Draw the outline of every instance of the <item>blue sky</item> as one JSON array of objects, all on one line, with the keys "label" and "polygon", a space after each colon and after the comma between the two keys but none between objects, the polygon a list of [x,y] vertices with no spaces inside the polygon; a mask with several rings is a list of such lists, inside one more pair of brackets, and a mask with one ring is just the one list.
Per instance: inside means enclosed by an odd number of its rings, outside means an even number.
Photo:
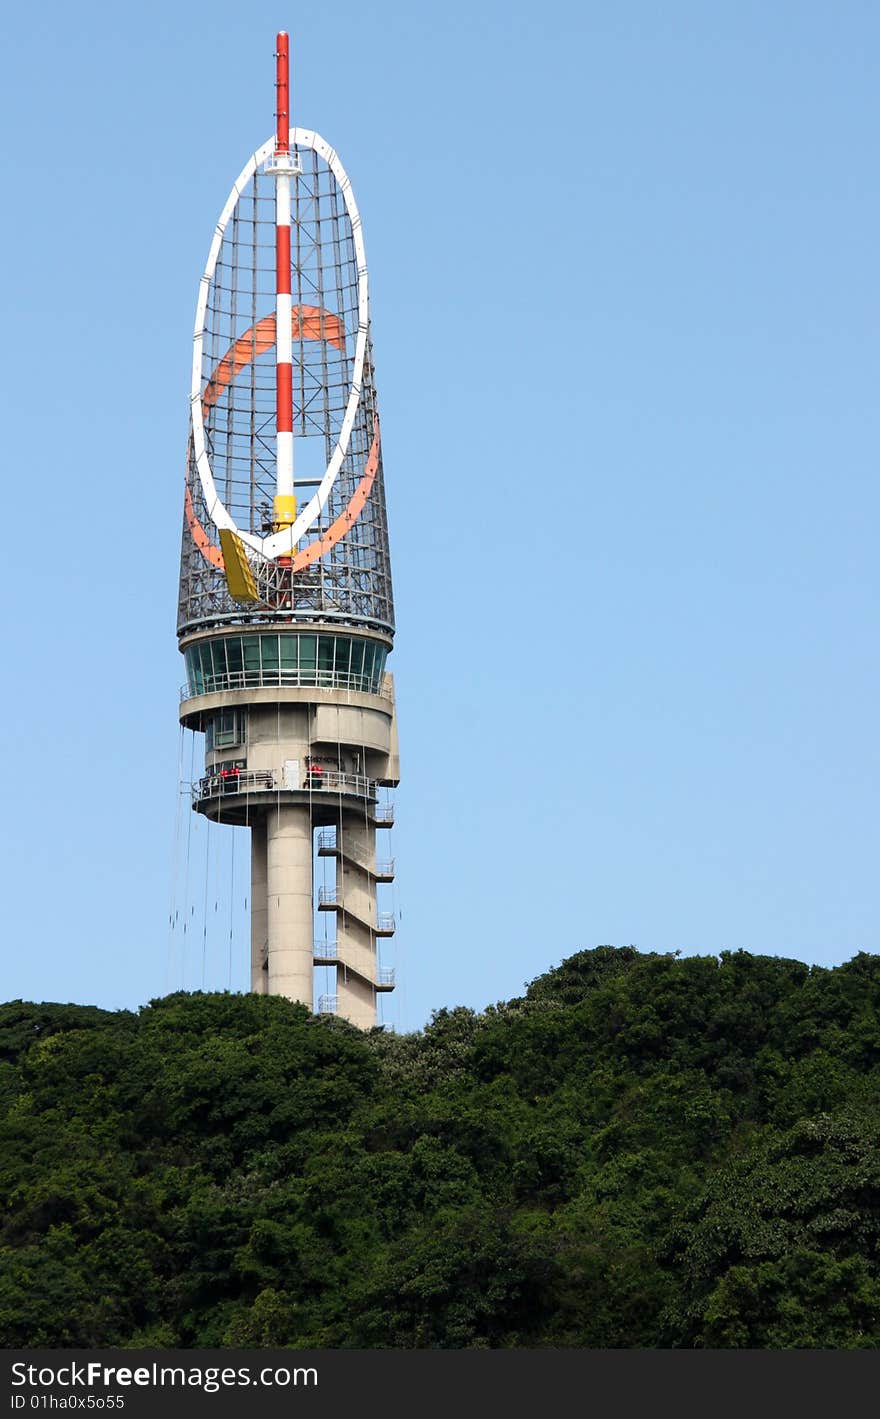
[{"label": "blue sky", "polygon": [[[400,987],[385,1017],[408,1029],[440,1006],[497,1002],[574,950],[604,942],[688,953],[742,947],[830,965],[877,946],[877,700],[878,186],[875,174],[880,11],[868,3],[503,3],[282,8],[262,4],[69,5],[7,10],[0,106],[6,209],[0,233],[6,336],[0,348],[6,502],[5,771],[5,941],[1,996],[136,1005],[176,985],[243,988],[246,982],[246,843],[178,812],[176,589],[192,324],[197,284],[217,215],[240,165],[272,129],[274,30],[289,27],[295,46],[294,116],[338,147],[364,216],[398,614],[396,670],[404,774],[394,835]],[[191,921],[185,961],[167,923],[173,901]]]}]

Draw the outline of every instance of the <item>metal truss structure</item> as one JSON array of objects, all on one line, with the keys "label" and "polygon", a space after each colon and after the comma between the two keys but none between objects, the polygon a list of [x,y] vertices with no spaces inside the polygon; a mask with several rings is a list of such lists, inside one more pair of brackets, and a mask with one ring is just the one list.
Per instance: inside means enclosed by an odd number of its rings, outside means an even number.
[{"label": "metal truss structure", "polygon": [[[178,623],[179,635],[222,624],[301,620],[361,623],[393,635],[393,603],[380,441],[366,298],[366,269],[359,217],[348,180],[334,151],[315,133],[290,129],[290,272],[292,420],[297,462],[294,487],[305,505],[284,544],[272,511],[276,485],[276,194],[270,142],[252,156],[236,183],[219,222],[200,289],[193,385],[193,427],[188,444]],[[224,526],[235,529],[245,549],[259,599],[244,604],[231,596],[217,533]]]}]

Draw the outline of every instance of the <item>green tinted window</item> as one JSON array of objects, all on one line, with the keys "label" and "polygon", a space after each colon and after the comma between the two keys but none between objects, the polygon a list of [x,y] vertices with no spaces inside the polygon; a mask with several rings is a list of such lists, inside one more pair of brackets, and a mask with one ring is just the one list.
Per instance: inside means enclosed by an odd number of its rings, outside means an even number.
[{"label": "green tinted window", "polygon": [[334,666],[335,637],[323,635],[318,637],[318,668],[324,672],[333,672]]},{"label": "green tinted window", "polygon": [[298,637],[291,635],[280,635],[280,666],[282,671],[294,675],[298,667],[297,647]]},{"label": "green tinted window", "polygon": [[345,677],[343,683],[347,683],[350,672],[350,667],[352,643],[348,638],[336,638],[335,664],[334,669],[337,676]]},{"label": "green tinted window", "polygon": [[243,742],[245,735],[245,716],[243,711],[235,710],[226,710],[214,717],[214,746],[220,748]]},{"label": "green tinted window", "polygon": [[376,693],[380,691],[387,653],[385,648],[373,641],[329,634],[251,634],[240,636],[221,637],[188,648],[184,655],[189,692],[195,695],[240,686],[303,685],[342,686]]},{"label": "green tinted window", "polygon": [[260,637],[253,635],[243,637],[243,655],[244,667],[249,676],[258,679],[261,666],[260,655]]},{"label": "green tinted window", "polygon": [[190,648],[185,653],[185,660],[187,684],[191,692],[198,694],[203,693],[204,681],[201,666],[201,661],[197,648]]}]

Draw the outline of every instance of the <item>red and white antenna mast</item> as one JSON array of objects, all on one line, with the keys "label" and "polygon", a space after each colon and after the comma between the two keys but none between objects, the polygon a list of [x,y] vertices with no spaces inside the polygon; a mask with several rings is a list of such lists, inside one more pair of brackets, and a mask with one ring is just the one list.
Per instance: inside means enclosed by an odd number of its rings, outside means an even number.
[{"label": "red and white antenna mast", "polygon": [[290,151],[289,40],[287,32],[280,31],[276,39],[276,125],[274,154],[264,170],[275,179],[276,221],[276,489],[273,507],[273,530],[277,533],[292,527],[296,519],[297,505],[294,489],[293,411],[292,404],[292,321],[290,225],[291,221],[291,178],[302,170],[298,156]]}]

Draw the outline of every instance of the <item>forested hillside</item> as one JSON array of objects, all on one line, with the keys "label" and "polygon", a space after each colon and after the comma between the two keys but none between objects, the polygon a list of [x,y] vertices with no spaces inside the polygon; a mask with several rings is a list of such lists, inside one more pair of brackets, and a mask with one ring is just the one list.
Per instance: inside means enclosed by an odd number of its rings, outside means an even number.
[{"label": "forested hillside", "polygon": [[174,994],[134,1014],[72,1005],[8,1004],[0,1008],[0,1247],[0,1337],[4,1346],[589,1347],[876,1347],[880,1342],[880,959],[863,954],[834,971],[740,953],[685,959],[603,948],[579,953],[533,983],[524,997],[483,1012],[441,1011],[422,1034],[366,1034],[277,998]]}]

